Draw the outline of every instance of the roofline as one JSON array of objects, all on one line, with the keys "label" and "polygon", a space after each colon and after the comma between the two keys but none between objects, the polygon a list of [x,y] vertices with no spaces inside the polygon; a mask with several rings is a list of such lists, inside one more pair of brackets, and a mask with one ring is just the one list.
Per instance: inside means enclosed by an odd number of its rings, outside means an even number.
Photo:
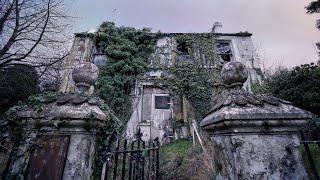
[{"label": "roofline", "polygon": [[[245,32],[231,33],[206,33],[208,32],[202,33],[169,33],[161,33],[163,32],[157,33],[152,33],[155,34],[159,34],[159,36],[174,36],[183,35],[187,35],[202,36],[200,35],[209,36],[230,36],[247,37],[251,37],[252,35],[252,34],[246,31]],[[75,37],[88,37],[92,38],[94,37],[94,33],[80,32],[82,33],[74,33]]]},{"label": "roofline", "polygon": [[251,33],[247,32],[230,33],[210,33],[204,32],[206,33],[160,33],[160,35],[174,36],[179,35],[185,35],[183,34],[190,35],[195,35],[195,36],[200,35],[204,35],[211,36],[209,35],[216,36],[236,36],[247,37],[251,37],[252,35]]}]

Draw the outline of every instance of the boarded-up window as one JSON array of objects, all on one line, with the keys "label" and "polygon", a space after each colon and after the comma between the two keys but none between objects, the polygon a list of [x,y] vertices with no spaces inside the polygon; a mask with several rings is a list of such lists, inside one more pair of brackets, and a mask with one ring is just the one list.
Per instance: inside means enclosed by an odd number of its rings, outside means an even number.
[{"label": "boarded-up window", "polygon": [[170,97],[168,96],[155,96],[155,108],[158,109],[170,109]]},{"label": "boarded-up window", "polygon": [[31,155],[25,177],[26,180],[59,180],[62,178],[65,161],[70,137],[68,136],[41,136],[38,140],[35,148]]}]

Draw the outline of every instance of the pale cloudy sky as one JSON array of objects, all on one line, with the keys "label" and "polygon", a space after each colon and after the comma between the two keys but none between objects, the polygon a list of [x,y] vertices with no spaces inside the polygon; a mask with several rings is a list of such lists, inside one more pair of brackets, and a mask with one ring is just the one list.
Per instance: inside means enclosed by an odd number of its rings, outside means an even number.
[{"label": "pale cloudy sky", "polygon": [[222,32],[232,32],[247,31],[253,34],[252,38],[257,49],[258,49],[261,59],[265,61],[266,66],[275,66],[282,65],[290,67],[304,63],[314,62],[318,60],[314,44],[318,39],[320,42],[320,31],[316,29],[315,22],[319,15],[306,15],[304,7],[312,0],[74,0],[71,6],[71,15],[79,17],[76,21],[74,31],[81,32],[95,29],[104,21],[114,21],[118,25],[132,26],[137,28],[150,27],[153,31],[170,32],[208,32],[214,22],[219,21],[223,24]]}]

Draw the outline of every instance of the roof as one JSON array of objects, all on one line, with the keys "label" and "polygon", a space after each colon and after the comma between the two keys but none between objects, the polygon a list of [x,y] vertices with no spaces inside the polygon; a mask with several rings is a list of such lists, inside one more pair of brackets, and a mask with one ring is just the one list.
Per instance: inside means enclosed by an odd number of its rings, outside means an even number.
[{"label": "roof", "polygon": [[[209,36],[230,36],[247,37],[251,37],[252,35],[252,34],[246,31],[245,32],[231,33],[210,33],[206,32],[200,33],[185,33],[179,32],[165,33],[159,32],[161,33],[152,33],[155,34],[159,34],[159,36],[172,36],[185,35],[189,35],[202,36],[200,35]],[[90,37],[90,38],[94,37],[94,35],[93,33],[83,32],[78,32],[80,33],[75,33],[75,37]]]},{"label": "roof", "polygon": [[247,37],[251,37],[252,35],[251,33],[247,32],[230,33],[210,33],[206,32],[200,33],[181,33],[177,32],[175,33],[159,33],[162,35],[169,36],[186,35],[196,35],[194,36],[201,35],[206,35],[210,36],[208,35],[219,36],[234,36]]}]

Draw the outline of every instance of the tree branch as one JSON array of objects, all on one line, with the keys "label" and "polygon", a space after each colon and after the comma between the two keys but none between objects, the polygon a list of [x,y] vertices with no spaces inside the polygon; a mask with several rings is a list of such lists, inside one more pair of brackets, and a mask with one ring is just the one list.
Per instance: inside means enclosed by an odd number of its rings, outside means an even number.
[{"label": "tree branch", "polygon": [[7,21],[10,14],[13,8],[13,4],[15,3],[10,3],[9,1],[10,5],[9,7],[2,17],[0,17],[0,34],[2,34],[3,28],[6,21]]}]

